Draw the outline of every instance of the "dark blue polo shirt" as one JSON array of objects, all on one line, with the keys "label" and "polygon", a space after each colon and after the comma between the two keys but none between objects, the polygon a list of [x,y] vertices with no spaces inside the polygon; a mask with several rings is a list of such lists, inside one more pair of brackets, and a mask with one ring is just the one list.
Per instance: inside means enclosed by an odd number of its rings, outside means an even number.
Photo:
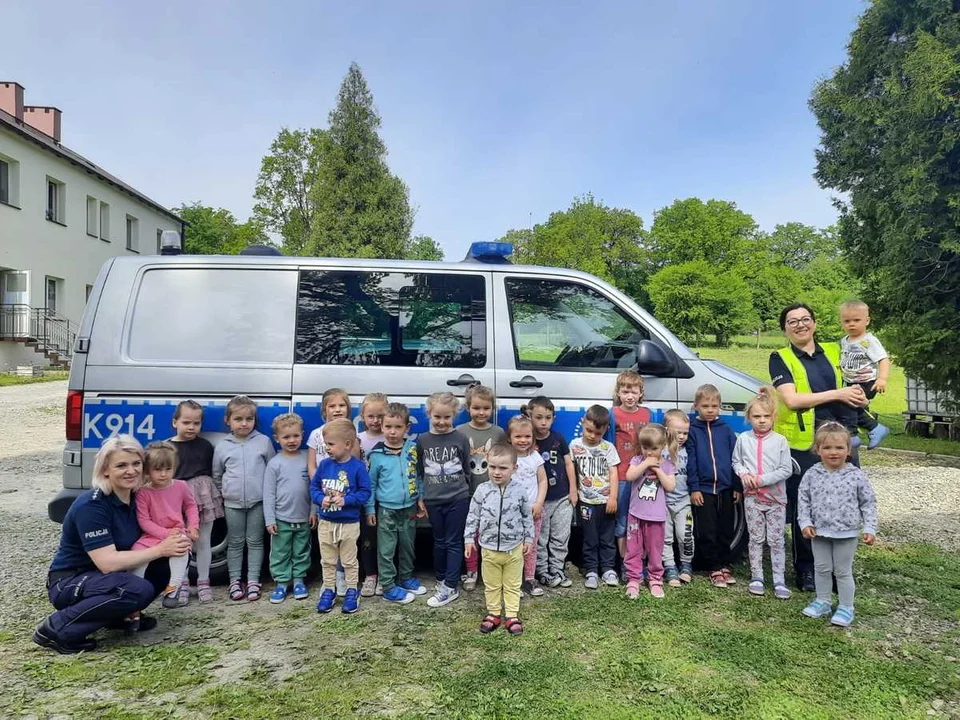
[{"label": "dark blue polo shirt", "polygon": [[137,519],[135,493],[128,505],[118,498],[115,493],[105,494],[97,488],[83,493],[73,503],[64,518],[60,543],[50,568],[51,572],[76,569],[79,573],[96,568],[87,552],[111,545],[118,550],[128,551],[142,534]]},{"label": "dark blue polo shirt", "polygon": [[[829,391],[837,389],[837,380],[835,368],[824,352],[820,344],[816,342],[814,351],[811,355],[790,344],[790,348],[805,369],[811,392],[816,393]],[[857,423],[857,409],[842,402],[835,401],[814,407],[815,426],[818,426],[824,422],[834,420],[849,428],[855,428]],[[783,360],[777,352],[772,352],[769,361],[769,374],[774,388],[784,384],[796,384],[792,374]]]}]

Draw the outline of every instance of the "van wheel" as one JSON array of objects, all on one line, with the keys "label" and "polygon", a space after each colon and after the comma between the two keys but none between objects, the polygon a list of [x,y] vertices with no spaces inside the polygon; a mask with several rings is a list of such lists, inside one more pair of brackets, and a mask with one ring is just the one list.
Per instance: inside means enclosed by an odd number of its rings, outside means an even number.
[{"label": "van wheel", "polygon": [[[227,558],[226,522],[223,518],[215,520],[211,534],[212,556],[210,571],[211,584],[218,585],[228,584],[229,578]],[[191,580],[195,585],[197,576],[196,559],[195,555],[191,553],[189,572]]]}]

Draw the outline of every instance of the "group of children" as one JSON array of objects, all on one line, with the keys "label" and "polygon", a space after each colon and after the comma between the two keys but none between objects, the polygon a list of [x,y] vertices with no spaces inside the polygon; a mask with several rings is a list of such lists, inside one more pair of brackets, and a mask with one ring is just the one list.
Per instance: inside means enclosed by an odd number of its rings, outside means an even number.
[{"label": "group of children", "polygon": [[[460,587],[472,591],[482,576],[487,610],[479,629],[486,634],[502,625],[514,636],[524,631],[519,615],[520,595],[543,596],[545,589],[572,585],[565,571],[574,512],[582,531],[582,566],[585,588],[621,585],[615,567],[619,549],[627,596],[636,599],[645,583],[654,598],[664,598],[664,584],[675,587],[692,582],[695,543],[714,587],[734,585],[730,556],[736,503],[743,501],[749,535],[750,593],[764,595],[763,544],[769,548],[774,596],[786,600],[784,535],[787,480],[793,468],[786,440],[772,430],[777,410],[776,391],[764,387],[745,407],[751,430],[738,436],[720,417],[721,393],[711,384],[697,388],[692,421],[682,410],[668,410],[660,425],[643,405],[643,378],[627,370],[617,377],[612,408],[591,405],[581,420],[582,433],[569,441],[552,428],[556,408],[548,397],[535,397],[502,429],[495,424],[496,402],[490,387],[469,387],[464,400],[470,421],[453,427],[461,401],[449,392],[436,392],[425,401],[430,429],[410,439],[410,409],[376,392],[365,397],[358,411],[365,431],[357,434],[347,393],[335,388],[324,393],[321,405],[324,424],[311,433],[302,451],[304,428],[301,417],[289,412],[274,419],[271,439],[256,430],[256,403],[242,395],[226,405],[225,420],[230,432],[215,448],[199,435],[203,408],[188,399],[176,407],[172,440],[147,446],[144,484],[137,501],[144,546],[161,541],[174,527],[190,535],[197,558],[199,601],[210,602],[210,529],[215,518],[226,517],[230,600],[260,600],[264,533],[271,534],[270,571],[276,583],[270,602],[307,598],[312,531],[318,534],[323,582],[316,610],[326,614],[341,599],[342,613],[357,612],[361,596],[379,595],[402,605],[429,591],[413,576],[416,521],[428,517],[433,532],[435,587],[426,604],[438,608],[458,599]],[[853,619],[852,559],[861,524],[868,544],[877,530],[873,494],[862,472],[847,462],[851,436],[835,422],[818,429],[815,448],[822,461],[802,479],[798,509],[804,536],[814,538],[817,597],[803,612],[817,618],[831,611],[831,573],[837,576],[841,602],[833,621],[848,625]],[[162,597],[163,607],[185,606],[190,596],[185,559],[171,557],[171,580]],[[360,586],[360,562],[367,575]]]}]

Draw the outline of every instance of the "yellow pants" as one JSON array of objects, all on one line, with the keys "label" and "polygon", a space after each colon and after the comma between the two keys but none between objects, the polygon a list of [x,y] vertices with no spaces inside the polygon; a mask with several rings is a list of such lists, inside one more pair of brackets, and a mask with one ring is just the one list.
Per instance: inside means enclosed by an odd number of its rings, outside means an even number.
[{"label": "yellow pants", "polygon": [[343,566],[348,588],[357,586],[359,582],[359,566],[357,557],[360,528],[359,522],[351,523],[341,523],[319,520],[317,531],[320,549],[323,583],[326,589],[335,589],[336,567],[338,559]]},{"label": "yellow pants", "polygon": [[503,617],[517,617],[519,613],[523,565],[522,543],[509,552],[497,551],[481,548],[482,572],[487,610],[490,615],[500,616],[503,607]]}]

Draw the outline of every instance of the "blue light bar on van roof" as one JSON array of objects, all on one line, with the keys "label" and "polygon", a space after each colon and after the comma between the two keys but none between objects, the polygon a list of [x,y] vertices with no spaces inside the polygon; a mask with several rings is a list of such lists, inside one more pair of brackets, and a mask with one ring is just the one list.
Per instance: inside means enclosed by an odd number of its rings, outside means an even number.
[{"label": "blue light bar on van roof", "polygon": [[471,244],[468,257],[481,262],[506,262],[513,251],[513,247],[512,243],[500,242],[475,242]]}]

